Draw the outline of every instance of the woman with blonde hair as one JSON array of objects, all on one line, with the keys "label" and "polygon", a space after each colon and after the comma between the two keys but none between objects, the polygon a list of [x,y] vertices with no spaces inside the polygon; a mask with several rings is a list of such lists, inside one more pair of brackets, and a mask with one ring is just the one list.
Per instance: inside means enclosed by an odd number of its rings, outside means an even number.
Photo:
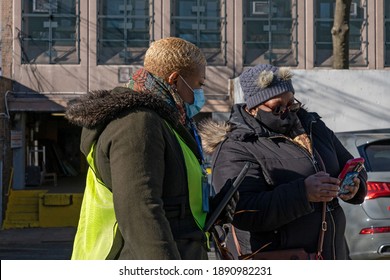
[{"label": "woman with blonde hair", "polygon": [[117,87],[110,91],[104,90],[89,93],[68,108],[66,116],[70,122],[83,127],[82,133],[81,148],[89,163],[86,188],[73,250],[72,259],[207,259],[206,236],[203,230],[207,212],[207,201],[202,201],[202,192],[205,175],[202,165],[201,145],[196,140],[196,130],[190,119],[203,107],[205,101],[202,87],[205,81],[206,60],[200,49],[191,43],[182,39],[171,37],[153,42],[145,54],[144,66],[132,75],[126,87]]}]

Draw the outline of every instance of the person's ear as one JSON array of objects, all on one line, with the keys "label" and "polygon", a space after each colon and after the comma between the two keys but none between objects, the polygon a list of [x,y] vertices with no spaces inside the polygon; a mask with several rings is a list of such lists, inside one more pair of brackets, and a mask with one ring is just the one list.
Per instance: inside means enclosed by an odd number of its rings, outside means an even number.
[{"label": "person's ear", "polygon": [[175,71],[176,72],[173,72],[169,75],[168,80],[168,84],[171,85],[176,84],[177,81],[179,77],[179,73]]}]

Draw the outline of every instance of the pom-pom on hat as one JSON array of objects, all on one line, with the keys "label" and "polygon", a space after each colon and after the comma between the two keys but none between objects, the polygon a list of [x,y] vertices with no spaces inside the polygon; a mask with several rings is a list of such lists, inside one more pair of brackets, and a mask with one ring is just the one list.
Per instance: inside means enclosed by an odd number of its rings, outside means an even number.
[{"label": "pom-pom on hat", "polygon": [[281,68],[266,64],[261,64],[244,71],[239,78],[240,83],[248,109],[251,109],[285,92],[292,91],[290,92],[295,93],[291,79],[293,75],[288,67],[279,67]]}]

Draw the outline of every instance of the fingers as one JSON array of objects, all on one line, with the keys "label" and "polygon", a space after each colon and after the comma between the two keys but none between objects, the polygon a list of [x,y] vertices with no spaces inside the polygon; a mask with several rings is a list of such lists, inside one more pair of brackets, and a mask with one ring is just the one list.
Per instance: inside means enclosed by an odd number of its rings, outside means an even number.
[{"label": "fingers", "polygon": [[225,213],[223,223],[230,223],[233,221],[233,217],[235,212],[239,197],[239,193],[237,191],[233,196],[228,203],[225,208]]},{"label": "fingers", "polygon": [[360,180],[357,176],[355,179],[354,177],[353,183],[354,181],[354,186],[358,187],[360,184]]},{"label": "fingers", "polygon": [[235,205],[234,207],[229,203],[225,208],[225,212],[224,223],[231,223],[233,220],[233,218],[235,210]]},{"label": "fingers", "polygon": [[330,177],[328,173],[323,172],[319,172],[310,176],[304,180],[309,202],[321,202],[326,201],[326,202],[330,201],[336,197],[337,197],[339,189],[339,184],[340,182],[338,178]]},{"label": "fingers", "polygon": [[314,178],[312,181],[320,187],[323,188],[330,188],[330,190],[336,190],[340,183],[340,181],[338,178],[330,177],[330,175],[326,173],[322,172],[317,172],[319,173],[313,174]]},{"label": "fingers", "polygon": [[357,192],[357,188],[355,187],[351,187],[355,189],[356,189],[356,190],[348,192],[349,193],[341,194],[339,196],[340,198],[345,201],[351,200],[356,194]]},{"label": "fingers", "polygon": [[238,200],[237,200],[233,198],[232,198],[229,203],[229,206],[232,207],[230,208],[234,210],[236,207]]},{"label": "fingers", "polygon": [[311,202],[328,202],[332,200],[339,195],[337,190],[322,189],[318,189],[316,190],[310,192],[312,193],[308,194],[308,200]]},{"label": "fingers", "polygon": [[338,195],[338,187],[337,189],[331,188],[326,188],[321,190],[320,191],[320,195],[323,197],[333,198],[332,199]]},{"label": "fingers", "polygon": [[354,185],[349,185],[344,188],[350,192],[344,194],[340,194],[339,196],[342,200],[347,201],[351,199],[355,196],[359,189],[360,183],[360,179],[358,178],[353,179]]},{"label": "fingers", "polygon": [[340,180],[338,178],[330,177],[329,175],[327,176],[316,176],[321,183],[327,185],[333,185],[331,186],[337,185],[337,187],[340,183]]},{"label": "fingers", "polygon": [[315,174],[313,175],[317,177],[325,176],[329,176],[329,174],[323,171],[320,171]]},{"label": "fingers", "polygon": [[239,193],[240,192],[236,191],[232,199],[234,199],[235,203],[237,203],[239,199]]}]

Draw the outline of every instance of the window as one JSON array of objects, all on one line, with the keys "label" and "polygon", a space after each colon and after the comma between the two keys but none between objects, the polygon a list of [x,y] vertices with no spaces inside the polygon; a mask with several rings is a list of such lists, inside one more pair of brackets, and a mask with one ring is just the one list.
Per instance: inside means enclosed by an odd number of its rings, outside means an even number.
[{"label": "window", "polygon": [[153,31],[153,12],[149,9],[153,5],[153,1],[123,0],[98,0],[97,31],[97,38],[98,51],[97,58],[98,64],[109,64],[113,65],[128,64],[142,64],[147,49],[154,36]]},{"label": "window", "polygon": [[384,21],[385,25],[384,38],[384,45],[385,61],[384,65],[386,66],[390,66],[390,0],[385,0],[384,5]]},{"label": "window", "polygon": [[369,171],[390,171],[390,141],[388,140],[379,140],[381,141],[374,142],[366,146],[362,146],[366,148],[364,149],[366,156],[366,160],[367,160],[366,164],[369,168]]},{"label": "window", "polygon": [[244,65],[254,65],[262,63],[266,63],[283,66],[295,66],[298,64],[297,35],[297,5],[296,0],[287,1],[283,0],[262,0],[260,1],[244,0],[243,31]]},{"label": "window", "polygon": [[[332,67],[333,59],[332,60],[333,51],[333,47],[331,31],[333,25],[335,2],[334,0],[316,0],[315,23],[315,66],[324,67]],[[349,49],[349,62],[350,66],[367,66],[368,62],[367,17],[366,0],[353,0],[351,4],[350,14]]]},{"label": "window", "polygon": [[34,63],[39,64],[78,64],[80,60],[79,56],[79,2],[75,0],[24,0],[22,3],[22,30],[19,32],[18,37],[20,42],[22,55],[21,60],[24,64]]},{"label": "window", "polygon": [[205,55],[209,65],[226,65],[226,7],[225,0],[193,0],[181,1],[172,1],[173,10],[171,16],[172,18],[173,36],[180,37],[193,43],[199,47]]}]

